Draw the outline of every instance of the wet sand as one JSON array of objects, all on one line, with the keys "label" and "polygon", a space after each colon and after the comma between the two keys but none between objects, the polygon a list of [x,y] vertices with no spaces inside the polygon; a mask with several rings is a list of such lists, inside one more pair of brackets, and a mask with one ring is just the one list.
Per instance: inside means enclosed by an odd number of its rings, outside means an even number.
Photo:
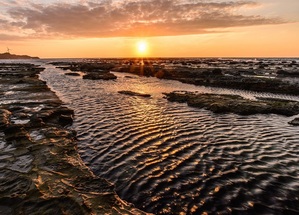
[{"label": "wet sand", "polygon": [[0,93],[1,97],[0,108],[0,168],[1,172],[0,179],[0,214],[121,214],[146,214],[119,198],[114,191],[114,186],[107,181],[94,175],[82,161],[77,151],[76,132],[67,128],[72,122],[74,112],[63,105],[61,101],[47,86],[45,82],[38,79],[38,75],[43,69],[30,64],[0,64]]}]

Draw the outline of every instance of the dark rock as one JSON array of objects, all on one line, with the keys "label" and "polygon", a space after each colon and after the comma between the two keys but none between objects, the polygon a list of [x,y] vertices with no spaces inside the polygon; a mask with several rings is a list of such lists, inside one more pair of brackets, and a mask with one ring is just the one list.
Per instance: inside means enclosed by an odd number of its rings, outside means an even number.
[{"label": "dark rock", "polygon": [[46,123],[57,123],[64,126],[72,124],[73,120],[74,111],[65,107],[61,106],[56,108],[55,107],[49,108],[44,108],[38,112],[33,114],[30,118],[30,122],[33,124],[34,123],[38,124],[38,125]]},{"label": "dark rock", "polygon": [[15,196],[25,194],[30,190],[32,190],[33,181],[28,178],[30,177],[23,176],[19,174],[19,173],[12,170],[10,170],[4,169],[6,170],[1,170],[0,185],[0,193],[5,196]]},{"label": "dark rock", "polygon": [[[0,143],[6,149],[1,151],[0,180],[0,214],[83,214],[146,214],[123,201],[117,196],[112,185],[104,179],[97,178],[82,161],[77,151],[76,132],[65,128],[61,126],[72,122],[74,111],[64,106],[57,96],[47,88],[45,83],[37,79],[38,70],[33,69],[33,65],[4,65],[1,69],[0,63],[0,83],[3,83],[14,91],[15,97],[11,98],[1,97],[5,104],[0,110]],[[13,120],[30,119],[30,123],[22,124],[10,124],[10,117]],[[2,74],[11,72],[15,74],[7,76]],[[23,82],[15,88],[17,82]],[[34,102],[27,102],[27,100],[34,100]],[[35,93],[41,94],[38,98]]]},{"label": "dark rock", "polygon": [[263,114],[277,114],[289,116],[299,114],[299,102],[290,101],[286,100],[272,99],[262,99],[255,101],[249,100],[237,95],[227,95],[205,94],[198,94],[190,92],[173,92],[171,93],[166,93],[166,99],[173,102],[186,102],[189,106],[201,108],[205,108],[215,113],[234,113],[242,115]]},{"label": "dark rock", "polygon": [[134,77],[130,76],[125,76],[125,78],[132,79],[134,79]]},{"label": "dark rock", "polygon": [[73,122],[73,117],[74,116],[70,115],[61,114],[59,117],[59,122],[62,126],[71,125]]},{"label": "dark rock", "polygon": [[39,117],[38,114],[33,114],[30,118],[30,126],[33,127],[43,127],[45,124],[42,118]]},{"label": "dark rock", "polygon": [[83,79],[99,80],[114,80],[118,78],[113,74],[109,72],[91,72],[93,73],[89,73],[85,75],[83,75]]},{"label": "dark rock", "polygon": [[293,119],[293,120],[289,122],[289,124],[295,126],[299,126],[299,118],[297,118]]},{"label": "dark rock", "polygon": [[130,91],[118,91],[118,93],[132,96],[148,97],[151,97],[151,95],[149,94],[142,93]]},{"label": "dark rock", "polygon": [[24,131],[24,126],[20,125],[11,125],[4,130],[4,131],[6,135],[12,134],[23,133]]},{"label": "dark rock", "polygon": [[26,139],[24,140],[29,140],[29,136],[23,125],[15,125],[13,124],[9,126],[4,130],[6,140],[9,142],[9,141],[13,141],[18,140],[20,143],[21,141],[19,140]]},{"label": "dark rock", "polygon": [[222,69],[218,68],[216,68],[212,70],[212,74],[215,75],[222,75]]},{"label": "dark rock", "polygon": [[292,71],[278,70],[277,73],[277,75],[282,76],[284,76],[289,77],[287,76],[292,77],[299,77],[299,71]]},{"label": "dark rock", "polygon": [[[184,67],[164,68],[160,66],[139,66],[135,64],[129,66],[127,65],[123,65],[115,70],[119,72],[131,73],[136,74],[142,76],[150,76],[160,78],[173,80],[177,80],[185,83],[203,86],[207,86],[227,88],[263,92],[279,93],[286,94],[299,95],[299,85],[291,83],[288,83],[278,78],[272,79],[260,77],[256,77],[256,75],[260,75],[261,71],[257,69],[252,68],[248,70],[244,69],[240,72],[232,71],[232,69],[208,68],[190,68]],[[290,72],[286,73],[282,72],[277,74],[284,74],[290,76],[297,76],[299,72],[295,71]],[[206,62],[206,64],[213,64],[213,62]],[[262,64],[261,67],[268,66]]]},{"label": "dark rock", "polygon": [[72,72],[68,72],[70,73],[65,73],[65,75],[72,76],[80,76],[80,74],[78,73]]}]

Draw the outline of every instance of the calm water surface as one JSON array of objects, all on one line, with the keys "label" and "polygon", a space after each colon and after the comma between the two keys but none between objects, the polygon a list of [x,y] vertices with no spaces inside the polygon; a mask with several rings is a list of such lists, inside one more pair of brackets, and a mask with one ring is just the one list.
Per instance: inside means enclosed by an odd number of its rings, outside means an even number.
[{"label": "calm water surface", "polygon": [[[75,117],[73,128],[77,130],[79,141],[78,146],[81,157],[96,175],[103,177],[115,184],[117,192],[121,198],[133,203],[140,209],[157,214],[201,214],[205,212],[213,214],[217,212],[221,214],[299,214],[299,134],[298,127],[289,126],[287,122],[294,118],[275,115],[264,115],[240,116],[233,114],[214,114],[207,110],[191,108],[183,104],[171,103],[163,99],[162,92],[169,92],[175,90],[186,90],[203,92],[228,93],[238,94],[254,100],[254,96],[277,97],[299,100],[299,97],[281,96],[232,90],[216,89],[204,87],[197,87],[173,81],[161,80],[115,73],[119,78],[115,81],[102,81],[84,80],[79,77],[65,76],[63,71],[48,64],[41,76],[69,107],[75,109]],[[130,90],[152,94],[152,98],[140,98],[117,94],[118,90]]]}]

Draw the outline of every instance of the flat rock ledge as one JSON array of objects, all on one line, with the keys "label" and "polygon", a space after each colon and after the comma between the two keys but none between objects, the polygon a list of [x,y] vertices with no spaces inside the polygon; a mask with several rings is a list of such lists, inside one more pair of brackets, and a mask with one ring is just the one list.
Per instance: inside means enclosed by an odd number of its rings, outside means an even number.
[{"label": "flat rock ledge", "polygon": [[149,94],[137,92],[131,91],[122,90],[124,91],[118,91],[118,93],[131,96],[147,97],[151,97],[151,95]]},{"label": "flat rock ledge", "polygon": [[77,151],[76,132],[67,128],[72,122],[74,112],[63,105],[56,95],[47,87],[46,83],[38,79],[37,75],[42,69],[32,65],[0,65],[0,93],[1,97],[0,106],[0,215],[23,214],[27,215],[42,214],[53,214],[57,215],[68,214],[135,214],[147,214],[120,199],[114,191],[113,185],[107,181],[94,175],[82,161]]},{"label": "flat rock ledge", "polygon": [[299,114],[299,102],[291,101],[287,100],[273,99],[264,99],[260,98],[256,101],[245,99],[243,97],[236,95],[229,95],[207,94],[200,94],[192,92],[180,91],[177,91],[169,93],[165,93],[165,98],[172,102],[179,102],[183,103],[186,102],[190,106],[200,108],[204,108],[211,111],[215,113],[233,113],[241,115],[266,114],[276,114],[288,116],[291,116]]},{"label": "flat rock ledge", "polygon": [[80,76],[80,74],[75,72],[67,72],[69,73],[65,73],[65,75],[70,76]]},{"label": "flat rock ledge", "polygon": [[87,74],[83,75],[83,79],[98,80],[113,80],[117,79],[117,75],[116,77],[113,73],[107,72],[100,71],[96,72],[87,72]]},{"label": "flat rock ledge", "polygon": [[75,76],[76,72],[84,72],[83,79],[96,80],[114,80],[118,77],[109,71],[115,66],[109,63],[93,63],[67,62],[52,62],[51,64],[56,66],[56,67],[66,71],[69,70],[73,72],[69,72],[65,74],[67,75],[71,75]]}]

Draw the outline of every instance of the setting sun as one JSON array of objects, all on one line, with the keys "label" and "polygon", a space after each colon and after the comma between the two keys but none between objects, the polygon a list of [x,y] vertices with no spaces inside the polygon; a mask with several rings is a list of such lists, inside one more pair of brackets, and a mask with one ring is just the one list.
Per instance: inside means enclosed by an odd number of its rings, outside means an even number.
[{"label": "setting sun", "polygon": [[144,55],[146,54],[148,50],[148,46],[147,42],[143,41],[139,41],[137,44],[137,50],[139,55]]}]

